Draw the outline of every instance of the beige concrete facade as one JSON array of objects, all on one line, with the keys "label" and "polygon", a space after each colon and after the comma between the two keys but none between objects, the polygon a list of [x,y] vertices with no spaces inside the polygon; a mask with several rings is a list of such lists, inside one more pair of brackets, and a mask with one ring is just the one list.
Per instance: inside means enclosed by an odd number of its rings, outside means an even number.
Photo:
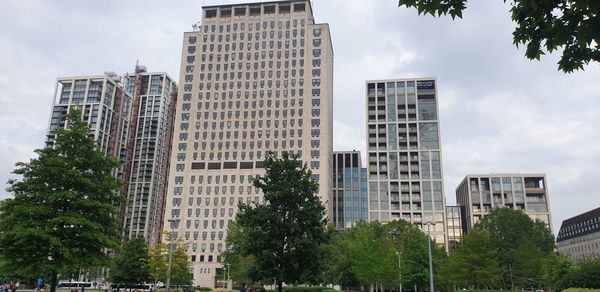
[{"label": "beige concrete facade", "polygon": [[445,200],[443,189],[442,164],[437,90],[435,78],[415,78],[411,79],[377,80],[366,82],[367,131],[369,212],[369,220],[373,221],[377,220],[383,223],[393,220],[403,219],[414,224],[426,233],[428,221],[436,224],[431,228],[431,236],[440,245],[447,248]]},{"label": "beige concrete facade", "polygon": [[263,202],[262,192],[252,186],[251,178],[264,173],[263,162],[270,151],[280,156],[284,150],[299,155],[301,160],[309,165],[320,186],[318,194],[331,216],[332,170],[332,109],[333,51],[328,24],[315,24],[309,0],[209,6],[203,7],[201,23],[184,34],[180,78],[170,170],[164,220],[164,229],[171,232],[186,245],[193,272],[195,285],[210,287],[224,287],[220,253],[224,251],[227,226],[235,217],[239,203]]},{"label": "beige concrete facade", "polygon": [[548,224],[549,228],[552,230],[550,210],[546,177],[544,174],[482,174],[480,175],[467,175],[456,190],[456,196],[457,204],[464,207],[462,216],[466,217],[464,229],[466,233],[493,208],[509,208],[523,211],[533,219],[538,219]]}]

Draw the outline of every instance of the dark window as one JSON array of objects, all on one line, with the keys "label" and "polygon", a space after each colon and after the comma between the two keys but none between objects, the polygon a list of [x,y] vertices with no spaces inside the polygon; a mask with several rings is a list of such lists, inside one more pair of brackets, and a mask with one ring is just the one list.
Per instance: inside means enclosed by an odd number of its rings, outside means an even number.
[{"label": "dark window", "polygon": [[206,18],[213,18],[217,16],[217,10],[215,9],[211,9],[213,10],[206,10]]},{"label": "dark window", "polygon": [[[244,7],[240,7],[242,8],[234,8],[234,12],[235,16],[244,16],[246,13],[246,8]],[[234,31],[236,28],[236,24],[234,24]]]},{"label": "dark window", "polygon": [[306,9],[305,3],[298,3],[294,4],[294,12],[304,12]]},{"label": "dark window", "polygon": [[252,162],[240,162],[240,169],[253,169],[254,163]]},{"label": "dark window", "polygon": [[205,169],[205,163],[203,162],[192,162],[191,167],[191,169]]},{"label": "dark window", "polygon": [[275,7],[274,5],[270,5],[268,6],[264,6],[264,13],[267,14],[274,14],[275,12]]},{"label": "dark window", "polygon": [[233,169],[237,168],[237,162],[224,162],[223,164],[223,168],[226,169]]},{"label": "dark window", "polygon": [[279,5],[279,13],[290,13],[290,5]]},{"label": "dark window", "polygon": [[221,169],[221,163],[219,162],[211,162],[213,163],[208,163],[208,169],[211,170],[217,169]]}]

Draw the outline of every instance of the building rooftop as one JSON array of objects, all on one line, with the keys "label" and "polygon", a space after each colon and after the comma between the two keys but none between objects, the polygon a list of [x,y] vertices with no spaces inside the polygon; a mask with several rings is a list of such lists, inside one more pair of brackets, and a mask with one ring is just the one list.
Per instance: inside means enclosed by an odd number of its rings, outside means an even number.
[{"label": "building rooftop", "polygon": [[573,238],[578,237],[597,232],[600,232],[600,207],[592,210],[573,217],[565,220],[562,222],[557,238],[557,242],[559,242]]},{"label": "building rooftop", "polygon": [[278,0],[274,1],[252,2],[248,2],[229,4],[211,5],[207,5],[201,7],[204,9],[209,8],[223,8],[239,6],[253,5],[258,6],[265,4],[288,4],[298,2],[309,2],[309,0]]}]

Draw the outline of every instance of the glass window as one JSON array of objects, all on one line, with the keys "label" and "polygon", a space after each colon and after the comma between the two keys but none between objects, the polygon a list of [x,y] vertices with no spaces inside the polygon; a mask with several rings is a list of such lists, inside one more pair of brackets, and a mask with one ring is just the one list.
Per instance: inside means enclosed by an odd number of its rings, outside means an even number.
[{"label": "glass window", "polygon": [[439,149],[438,133],[437,128],[437,123],[419,123],[419,136],[420,144],[421,148],[426,149]]}]

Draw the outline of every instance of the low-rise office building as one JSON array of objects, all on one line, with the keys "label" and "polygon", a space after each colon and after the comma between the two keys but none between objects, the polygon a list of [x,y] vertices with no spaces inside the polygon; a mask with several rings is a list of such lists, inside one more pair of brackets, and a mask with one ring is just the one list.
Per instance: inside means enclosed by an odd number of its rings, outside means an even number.
[{"label": "low-rise office building", "polygon": [[463,229],[466,233],[486,215],[493,208],[508,208],[518,210],[522,210],[534,220],[539,219],[547,224],[552,231],[551,220],[551,213],[549,207],[547,184],[546,178],[544,174],[482,174],[480,175],[467,175],[456,190],[456,199],[458,204],[464,208],[462,216],[465,217]]},{"label": "low-rise office building", "polygon": [[557,248],[559,252],[566,255],[572,259],[577,260],[582,260],[600,257],[600,207],[595,209],[565,220],[562,223],[557,238]]}]

